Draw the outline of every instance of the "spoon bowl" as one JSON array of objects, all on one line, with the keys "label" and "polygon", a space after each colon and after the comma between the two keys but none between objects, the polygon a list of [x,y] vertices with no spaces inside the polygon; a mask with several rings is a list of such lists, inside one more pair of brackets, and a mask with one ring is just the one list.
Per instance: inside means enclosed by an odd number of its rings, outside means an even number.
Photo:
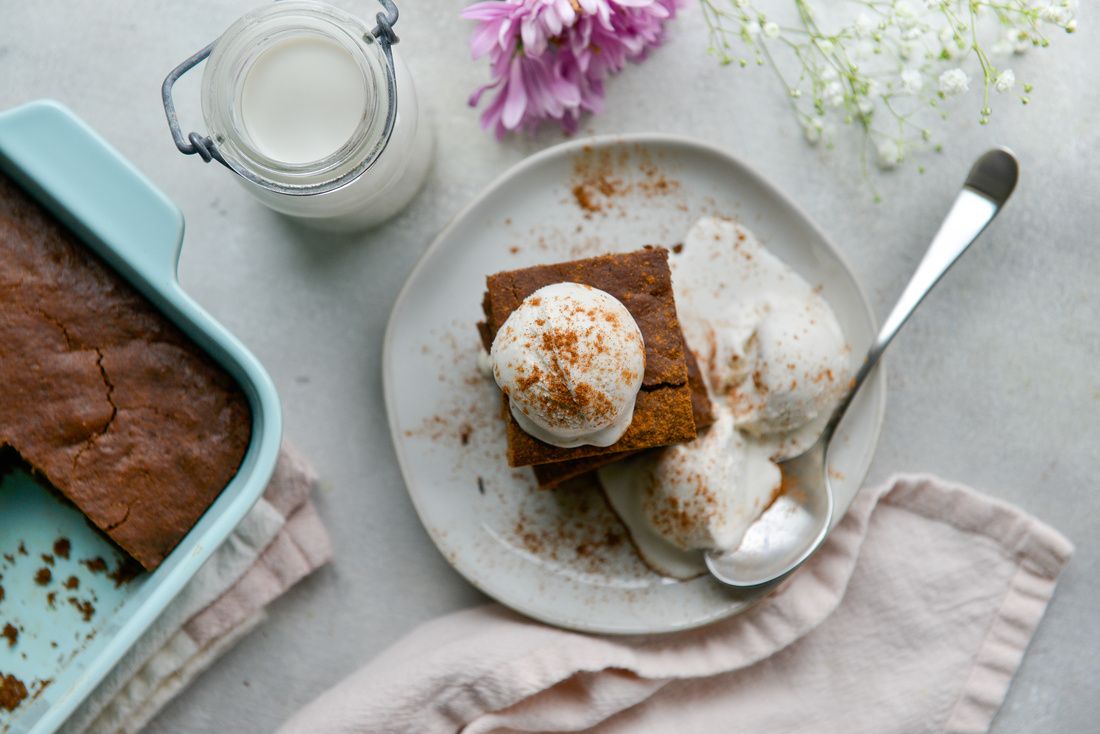
[{"label": "spoon bowl", "polygon": [[731,553],[707,552],[703,558],[711,574],[729,585],[747,588],[763,586],[781,578],[804,562],[821,544],[829,531],[834,511],[834,496],[825,467],[826,442],[819,439],[809,450],[779,464],[783,478],[783,491],[747,532],[737,550]]},{"label": "spoon bowl", "polygon": [[1015,188],[1018,176],[1018,162],[1009,150],[998,148],[984,154],[973,164],[960,192],[917,269],[884,324],[852,382],[851,388],[834,409],[815,443],[805,452],[780,462],[785,490],[750,528],[739,547],[733,552],[709,551],[705,552],[705,563],[712,576],[726,585],[743,589],[757,588],[780,580],[795,570],[822,545],[833,522],[835,502],[828,471],[828,450],[838,424],[897,333],[927,294],[998,213]]}]

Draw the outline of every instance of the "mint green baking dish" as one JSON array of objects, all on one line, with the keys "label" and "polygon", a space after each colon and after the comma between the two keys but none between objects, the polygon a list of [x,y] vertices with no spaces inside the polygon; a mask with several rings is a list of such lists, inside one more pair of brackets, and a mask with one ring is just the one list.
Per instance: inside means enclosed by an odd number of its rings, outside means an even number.
[{"label": "mint green baking dish", "polygon": [[[247,395],[253,416],[252,439],[240,469],[209,510],[156,571],[119,586],[104,573],[92,573],[80,562],[102,556],[111,566],[122,556],[70,508],[18,470],[0,478],[0,579],[4,592],[0,605],[0,629],[9,622],[21,631],[15,646],[0,638],[0,673],[14,675],[27,685],[30,696],[11,713],[0,709],[0,734],[48,734],[59,728],[136,642],[259,499],[275,468],[281,437],[281,408],[273,383],[258,361],[232,336],[182,291],[176,275],[184,228],[181,212],[125,159],[71,112],[55,102],[39,101],[0,114],[0,168],[36,198],[233,375]],[[43,554],[50,554],[55,582],[46,587],[34,581],[35,573],[47,564]],[[59,557],[51,548],[61,536],[70,541],[69,558]],[[56,582],[76,575],[80,590],[71,592]],[[79,605],[94,602],[95,611],[89,615]],[[46,597],[51,588],[57,594],[52,605]]]}]

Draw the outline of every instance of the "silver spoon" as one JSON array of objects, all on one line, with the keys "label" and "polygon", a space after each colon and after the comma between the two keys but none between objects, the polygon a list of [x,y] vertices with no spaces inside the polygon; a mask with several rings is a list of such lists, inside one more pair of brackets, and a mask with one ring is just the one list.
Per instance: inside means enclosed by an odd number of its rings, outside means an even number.
[{"label": "silver spoon", "polygon": [[927,294],[968,247],[975,241],[1011,195],[1018,178],[1018,162],[1007,149],[992,149],[974,163],[958,196],[921,262],[883,326],[854,379],[851,389],[835,408],[817,441],[802,454],[785,460],[780,464],[784,477],[799,490],[797,498],[784,494],[751,528],[740,548],[732,553],[709,551],[704,555],[707,568],[716,579],[730,586],[747,589],[767,585],[784,577],[804,562],[821,546],[828,534],[834,513],[833,492],[826,464],[829,446],[837,427],[853,399],[872,372],[886,349],[902,326]]}]

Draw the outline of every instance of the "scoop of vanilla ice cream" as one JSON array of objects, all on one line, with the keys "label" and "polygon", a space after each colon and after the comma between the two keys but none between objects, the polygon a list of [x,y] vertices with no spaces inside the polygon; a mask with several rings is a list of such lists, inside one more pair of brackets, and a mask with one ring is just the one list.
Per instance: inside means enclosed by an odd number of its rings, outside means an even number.
[{"label": "scoop of vanilla ice cream", "polygon": [[820,293],[781,260],[763,247],[750,232],[732,220],[707,217],[698,220],[685,238],[683,252],[672,260],[673,276],[681,320],[689,343],[698,351],[713,398],[729,403],[738,427],[757,436],[782,437],[810,424],[815,418],[827,412],[843,394],[850,370],[850,350],[834,313]]},{"label": "scoop of vanilla ice cream", "polygon": [[639,326],[622,303],[604,291],[576,283],[557,283],[536,290],[508,317],[497,332],[490,351],[493,376],[509,400],[511,413],[522,429],[539,440],[563,448],[585,445],[608,446],[616,442],[629,428],[645,368],[645,348]]},{"label": "scoop of vanilla ice cream", "polygon": [[771,306],[756,327],[744,360],[746,375],[727,391],[737,426],[755,435],[774,435],[794,431],[828,410],[843,393],[849,361],[845,338],[832,312],[819,296],[797,301],[778,301]]},{"label": "scoop of vanilla ice cream", "polygon": [[781,483],[781,472],[769,458],[770,449],[742,434],[735,426],[733,412],[720,404],[717,408],[717,422],[694,441],[664,449],[650,469],[642,501],[643,510],[650,524],[662,538],[684,550],[699,549],[735,550],[750,526],[776,495]]}]

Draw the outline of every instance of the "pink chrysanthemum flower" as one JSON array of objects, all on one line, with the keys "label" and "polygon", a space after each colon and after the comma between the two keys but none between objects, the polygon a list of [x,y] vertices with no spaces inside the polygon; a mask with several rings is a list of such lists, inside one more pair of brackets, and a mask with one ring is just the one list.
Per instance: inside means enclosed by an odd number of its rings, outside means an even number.
[{"label": "pink chrysanthemum flower", "polygon": [[469,6],[461,15],[478,23],[470,41],[473,58],[489,55],[492,80],[471,94],[469,104],[476,107],[485,91],[493,90],[494,96],[480,117],[484,129],[493,130],[498,138],[515,129],[533,130],[545,119],[557,120],[566,131],[576,131],[582,112],[598,113],[602,107],[604,78],[622,69],[628,61],[641,61],[649,50],[662,42],[665,23],[674,16],[681,0],[490,0]]}]

